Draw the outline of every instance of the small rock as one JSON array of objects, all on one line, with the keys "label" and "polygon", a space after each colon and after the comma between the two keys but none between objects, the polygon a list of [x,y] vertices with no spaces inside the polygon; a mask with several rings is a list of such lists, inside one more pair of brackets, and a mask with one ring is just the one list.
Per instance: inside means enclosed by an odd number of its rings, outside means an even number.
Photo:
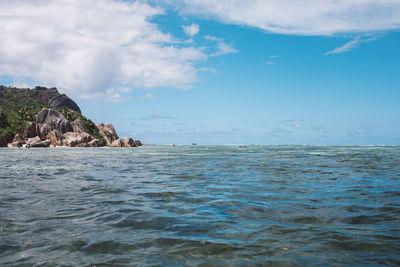
[{"label": "small rock", "polygon": [[18,143],[24,144],[26,143],[25,138],[20,134],[16,134],[12,142],[13,143],[20,142]]},{"label": "small rock", "polygon": [[86,133],[80,133],[68,132],[64,134],[65,140],[65,145],[68,146],[73,147],[83,143],[89,143],[93,139],[90,134]]},{"label": "small rock", "polygon": [[138,147],[143,145],[142,144],[140,140],[134,140],[133,145],[134,147]]},{"label": "small rock", "polygon": [[19,141],[14,141],[7,146],[11,147],[15,147],[19,148],[23,146],[23,143]]}]

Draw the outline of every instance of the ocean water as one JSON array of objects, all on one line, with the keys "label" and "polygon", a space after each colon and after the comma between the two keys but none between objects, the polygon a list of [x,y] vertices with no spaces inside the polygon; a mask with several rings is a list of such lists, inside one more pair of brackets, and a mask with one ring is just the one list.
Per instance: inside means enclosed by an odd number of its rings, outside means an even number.
[{"label": "ocean water", "polygon": [[346,266],[400,266],[400,147],[322,147],[300,146],[179,146],[175,147],[147,146],[138,148],[112,148],[0,149],[0,266]]}]

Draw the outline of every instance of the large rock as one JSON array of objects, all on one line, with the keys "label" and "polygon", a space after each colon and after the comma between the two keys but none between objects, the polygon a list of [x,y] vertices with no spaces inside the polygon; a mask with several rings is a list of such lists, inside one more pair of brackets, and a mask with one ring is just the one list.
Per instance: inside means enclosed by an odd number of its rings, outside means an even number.
[{"label": "large rock", "polygon": [[55,110],[51,109],[43,109],[38,113],[36,122],[38,129],[37,135],[43,140],[45,140],[47,135],[53,130],[57,130],[62,133],[71,132],[72,130],[71,124],[68,121],[61,113]]},{"label": "large rock", "polygon": [[35,122],[30,122],[26,129],[25,128],[25,133],[27,137],[28,138],[32,138],[36,136],[37,136],[37,126]]},{"label": "large rock", "polygon": [[25,138],[20,134],[16,134],[12,142],[15,143],[20,142],[18,143],[24,144],[26,143]]},{"label": "large rock", "polygon": [[65,137],[61,132],[57,130],[52,130],[54,131],[49,132],[47,136],[46,136],[52,146],[61,146],[65,145]]},{"label": "large rock", "polygon": [[78,105],[70,98],[64,94],[60,94],[57,89],[58,88],[49,88],[37,86],[35,88],[29,91],[29,97],[33,99],[38,100],[45,104],[45,105],[50,106],[55,109],[61,109],[64,107],[66,107],[74,111],[81,113],[81,111]]},{"label": "large rock", "polygon": [[94,139],[88,143],[90,147],[99,147],[103,146],[103,145],[101,141],[97,139]]},{"label": "large rock", "polygon": [[87,133],[82,133],[68,132],[64,134],[65,140],[65,142],[64,142],[66,146],[74,147],[75,146],[83,146],[83,144],[88,143],[93,139],[91,135]]},{"label": "large rock", "polygon": [[132,147],[134,144],[134,140],[132,138],[124,137],[126,138],[122,138],[120,139],[121,147]]},{"label": "large rock", "polygon": [[0,147],[7,147],[7,143],[4,138],[0,135]]},{"label": "large rock", "polygon": [[33,138],[28,138],[26,142],[27,146],[27,148],[32,147],[49,147],[50,145],[50,140],[46,140],[42,141],[40,138],[40,137],[37,136]]},{"label": "large rock", "polygon": [[80,133],[84,132],[92,135],[91,131],[87,128],[81,120],[76,120],[72,122],[71,121],[71,125],[73,132]]},{"label": "large rock", "polygon": [[121,147],[121,141],[122,140],[119,139],[115,140],[110,144],[107,146],[114,147]]},{"label": "large rock", "polygon": [[138,145],[135,145],[135,141],[132,138],[126,137],[124,138],[118,139],[114,141],[109,145],[107,146],[114,147],[133,147]]},{"label": "large rock", "polygon": [[41,137],[35,136],[37,137],[29,138],[27,139],[26,142],[27,145],[31,145],[31,144],[40,142],[43,141],[39,138]]},{"label": "large rock", "polygon": [[106,141],[107,145],[111,145],[115,140],[119,139],[119,138],[112,124],[110,123],[106,125],[103,123],[99,123],[97,127],[98,128],[100,133],[104,138]]}]

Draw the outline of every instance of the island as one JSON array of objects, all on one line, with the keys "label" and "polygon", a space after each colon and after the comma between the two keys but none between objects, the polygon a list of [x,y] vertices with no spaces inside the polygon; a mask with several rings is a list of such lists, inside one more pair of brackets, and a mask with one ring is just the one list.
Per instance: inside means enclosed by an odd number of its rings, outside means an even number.
[{"label": "island", "polygon": [[34,147],[101,147],[105,146],[114,147],[137,147],[142,145],[141,140],[136,140],[130,137],[119,138],[114,126],[110,123],[106,124],[100,123],[97,125],[91,120],[82,115],[81,110],[74,100],[64,94],[60,94],[57,88],[49,88],[38,86],[32,89],[0,86],[0,147],[14,147],[18,148],[23,147],[29,148]]}]

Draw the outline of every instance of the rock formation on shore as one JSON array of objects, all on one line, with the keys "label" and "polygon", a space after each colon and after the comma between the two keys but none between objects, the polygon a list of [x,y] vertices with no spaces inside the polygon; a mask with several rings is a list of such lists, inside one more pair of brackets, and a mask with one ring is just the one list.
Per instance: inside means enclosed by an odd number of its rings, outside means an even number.
[{"label": "rock formation on shore", "polygon": [[48,135],[50,131],[56,130],[62,133],[63,134],[69,132],[73,130],[71,125],[67,119],[59,112],[55,110],[51,109],[43,109],[38,113],[36,121],[37,133],[37,134],[42,140],[46,140]]},{"label": "rock formation on shore", "polygon": [[112,145],[112,143],[118,139],[120,139],[119,138],[112,124],[110,123],[106,125],[104,123],[100,123],[96,126],[99,130],[101,135],[103,136],[107,143],[107,145]]},{"label": "rock formation on shore", "polygon": [[[42,109],[37,116],[36,125],[37,135],[32,138],[26,138],[20,134],[16,134],[12,142],[8,144],[11,147],[50,147],[62,146],[73,147],[100,147],[106,145],[112,147],[135,147],[143,145],[139,140],[133,140],[131,137],[119,138],[112,124],[110,123],[106,125],[104,123],[100,123],[98,127],[100,132],[104,137],[106,144],[93,136],[87,128],[80,120],[76,120],[71,123],[58,111],[51,109]],[[0,146],[7,146],[7,144],[4,139],[0,135]]]},{"label": "rock formation on shore", "polygon": [[140,141],[127,137],[120,139],[111,123],[107,124],[99,123],[97,127],[93,122],[82,115],[79,106],[71,99],[67,95],[62,95],[54,88],[37,87],[33,89],[22,89],[0,86],[0,147],[37,147],[61,146],[76,147],[100,147],[105,145],[115,147],[134,147],[142,145]]}]

